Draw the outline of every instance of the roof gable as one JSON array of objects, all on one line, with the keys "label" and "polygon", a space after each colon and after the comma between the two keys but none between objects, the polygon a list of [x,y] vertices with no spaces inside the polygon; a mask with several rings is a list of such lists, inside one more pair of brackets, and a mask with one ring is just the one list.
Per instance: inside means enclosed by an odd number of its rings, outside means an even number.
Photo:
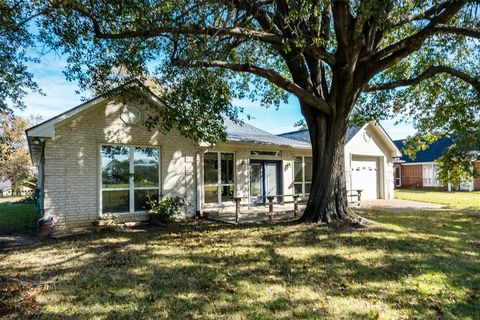
[{"label": "roof gable", "polygon": [[157,96],[149,89],[136,79],[103,95],[98,96],[88,101],[62,113],[56,116],[26,130],[27,137],[32,137],[53,138],[55,135],[55,125],[66,120],[103,102],[112,94],[117,90],[124,89],[131,87],[139,88],[141,92],[145,93],[153,102],[162,106],[163,104],[158,96]]}]

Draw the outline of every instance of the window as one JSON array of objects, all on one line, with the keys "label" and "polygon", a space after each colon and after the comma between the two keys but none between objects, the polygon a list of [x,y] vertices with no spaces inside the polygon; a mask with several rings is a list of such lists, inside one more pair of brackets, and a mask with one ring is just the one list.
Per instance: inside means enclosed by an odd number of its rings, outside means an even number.
[{"label": "window", "polygon": [[159,164],[160,152],[158,148],[152,147],[110,146],[102,146],[101,151],[102,183],[102,212],[119,213],[141,211],[145,211],[150,209],[148,202],[159,198]]},{"label": "window", "polygon": [[429,164],[425,165],[422,165],[422,170],[423,186],[426,187],[436,187],[441,185],[437,179],[437,166],[433,164]]},{"label": "window", "polygon": [[395,186],[397,187],[401,187],[401,167],[399,166],[395,166],[394,169],[394,178]]},{"label": "window", "polygon": [[220,203],[228,201],[233,201],[234,193],[234,157],[233,153],[217,153],[212,152],[204,154],[204,203]]},{"label": "window", "polygon": [[294,165],[293,169],[294,175],[294,194],[309,194],[311,190],[312,174],[312,157],[306,157],[298,156],[294,158]]}]

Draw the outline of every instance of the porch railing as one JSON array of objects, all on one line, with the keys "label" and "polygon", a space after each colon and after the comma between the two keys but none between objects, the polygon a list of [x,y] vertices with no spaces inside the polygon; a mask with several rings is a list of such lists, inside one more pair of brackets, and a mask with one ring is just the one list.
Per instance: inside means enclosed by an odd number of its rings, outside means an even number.
[{"label": "porch railing", "polygon": [[[282,204],[294,203],[294,211],[293,209],[294,218],[298,218],[299,208],[299,204],[308,202],[305,200],[299,200],[300,197],[304,198],[305,195],[299,194],[290,194],[288,195],[274,195],[258,196],[255,198],[266,198],[268,201],[268,216],[270,221],[273,220],[273,216],[274,212],[273,208],[274,204],[273,201],[275,198],[282,199],[281,203]],[[249,203],[243,206],[250,207],[251,205],[251,197],[234,197],[235,205],[235,223],[239,224],[240,217],[241,199],[248,199]],[[362,190],[347,190],[347,196],[353,203],[353,197],[356,197],[358,206],[360,205]],[[284,201],[283,198],[292,197],[294,201]]]},{"label": "porch railing", "polygon": [[[283,200],[279,203],[283,204],[294,203],[294,208],[293,212],[294,214],[294,218],[297,218],[299,211],[299,207],[298,207],[300,203],[304,203],[307,201],[298,199],[304,196],[303,195],[297,194],[292,194],[288,195],[274,195],[258,196],[254,198],[266,198],[268,201],[268,212],[269,220],[273,220],[273,216],[274,212],[273,208],[274,204],[273,199],[278,198],[292,197],[294,201],[285,201]],[[235,221],[238,225],[240,218],[241,199],[248,199],[249,203],[248,205],[243,205],[246,207],[251,207],[251,202],[250,204],[251,197],[234,197],[235,205]]]}]

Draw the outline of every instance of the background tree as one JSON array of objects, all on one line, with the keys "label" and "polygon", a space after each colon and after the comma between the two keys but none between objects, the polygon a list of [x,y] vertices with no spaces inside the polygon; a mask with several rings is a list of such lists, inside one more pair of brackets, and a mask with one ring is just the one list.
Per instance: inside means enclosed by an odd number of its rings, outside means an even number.
[{"label": "background tree", "polygon": [[[451,118],[457,119],[459,124],[475,111],[471,102],[478,101],[478,71],[479,51],[476,46],[479,36],[478,1],[460,0],[431,1],[401,0],[376,1],[372,0],[272,0],[194,1],[190,0],[124,1],[51,0],[39,3],[35,9],[41,16],[36,20],[42,42],[68,56],[67,79],[77,79],[83,88],[93,87],[102,92],[133,77],[155,77],[155,81],[163,87],[162,99],[176,108],[166,113],[154,112],[146,125],[167,130],[175,125],[187,136],[211,142],[224,138],[223,121],[225,116],[236,119],[242,110],[231,107],[232,98],[260,99],[262,105],[277,105],[291,94],[297,97],[311,137],[313,158],[313,177],[311,193],[302,219],[306,221],[343,222],[358,222],[362,219],[352,213],[347,204],[344,162],[344,137],[353,109],[357,105],[356,117],[364,119],[380,118],[396,114],[409,114],[419,126],[440,127],[436,122],[453,123]],[[478,127],[478,112],[467,124]],[[119,65],[128,70],[128,74],[117,72]],[[454,101],[468,101],[461,108]],[[449,100],[441,99],[448,94]]]},{"label": "background tree", "polygon": [[0,179],[4,180],[9,179],[12,185],[13,194],[19,194],[23,182],[24,182],[33,176],[30,159],[26,145],[25,131],[29,126],[28,122],[24,119],[20,117],[15,117],[11,115],[4,114],[0,116],[0,150],[2,150],[2,156],[0,159]]}]

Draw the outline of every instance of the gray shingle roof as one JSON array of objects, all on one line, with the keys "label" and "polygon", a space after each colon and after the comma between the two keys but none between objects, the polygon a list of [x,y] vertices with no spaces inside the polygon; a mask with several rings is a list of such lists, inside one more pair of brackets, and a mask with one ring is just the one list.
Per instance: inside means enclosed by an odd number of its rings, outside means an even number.
[{"label": "gray shingle roof", "polygon": [[251,125],[245,123],[241,124],[237,124],[229,119],[225,119],[224,122],[227,134],[227,141],[258,144],[275,145],[284,146],[299,147],[303,148],[307,147],[311,147],[310,143],[306,142],[279,136],[274,135]]},{"label": "gray shingle roof", "polygon": [[[311,143],[309,134],[308,129],[303,129],[297,131],[289,132],[278,135],[278,136],[282,137],[296,140],[306,142],[309,144]],[[346,136],[346,142],[349,142],[358,132],[361,128],[356,126],[354,127],[350,127],[347,129]]]}]

